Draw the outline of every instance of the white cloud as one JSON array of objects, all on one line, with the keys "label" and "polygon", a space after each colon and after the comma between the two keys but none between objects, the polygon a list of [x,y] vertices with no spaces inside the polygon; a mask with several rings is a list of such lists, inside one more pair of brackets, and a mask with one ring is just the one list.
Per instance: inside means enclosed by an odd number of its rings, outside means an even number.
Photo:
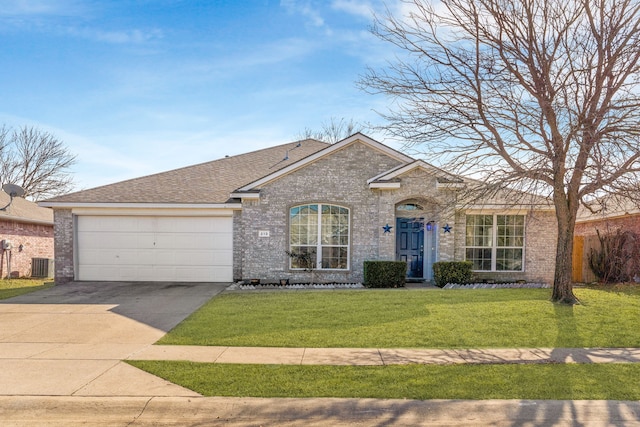
[{"label": "white cloud", "polygon": [[280,3],[289,13],[300,14],[305,18],[307,24],[318,28],[325,27],[325,21],[319,11],[319,8],[314,6],[313,2],[310,0],[281,0]]},{"label": "white cloud", "polygon": [[96,41],[114,44],[141,44],[163,38],[163,32],[158,29],[150,29],[146,30],[138,29],[121,30],[115,31],[109,31],[93,28],[81,28],[81,29],[70,27],[66,29],[67,34],[74,36]]},{"label": "white cloud", "polygon": [[331,6],[333,9],[357,16],[362,17],[367,19],[371,19],[373,15],[373,11],[375,10],[374,6],[371,1],[365,0],[334,0]]},{"label": "white cloud", "polygon": [[3,0],[0,9],[0,16],[11,16],[15,17],[22,16],[43,16],[47,15],[56,16],[69,16],[79,14],[84,8],[80,2],[76,0]]}]

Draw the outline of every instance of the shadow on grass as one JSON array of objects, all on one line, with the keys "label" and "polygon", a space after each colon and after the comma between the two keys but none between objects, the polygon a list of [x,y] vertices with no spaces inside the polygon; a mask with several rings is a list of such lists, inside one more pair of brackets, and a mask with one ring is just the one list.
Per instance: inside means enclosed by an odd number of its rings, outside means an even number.
[{"label": "shadow on grass", "polygon": [[[574,306],[570,305],[554,304],[554,310],[557,329],[556,345],[551,353],[551,360],[564,363],[591,363],[590,359],[582,352],[575,351],[582,346],[582,340],[579,334],[574,314]],[[566,425],[580,427],[585,425],[583,421],[578,421],[580,416],[580,409],[573,400],[561,400],[552,402],[553,410],[546,405],[533,404],[521,406],[512,427],[530,426],[532,420],[542,420],[540,424],[532,424],[537,426],[558,425],[567,421],[565,417],[569,417],[571,423]],[[569,395],[573,395],[573,387],[571,375],[557,378],[558,382],[563,383]],[[620,414],[619,410],[616,415]]]}]

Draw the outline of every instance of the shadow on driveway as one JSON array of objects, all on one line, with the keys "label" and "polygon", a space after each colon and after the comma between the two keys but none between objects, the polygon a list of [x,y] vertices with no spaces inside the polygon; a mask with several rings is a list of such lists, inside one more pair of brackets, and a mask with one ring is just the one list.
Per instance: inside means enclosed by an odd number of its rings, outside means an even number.
[{"label": "shadow on driveway", "polygon": [[148,282],[147,282],[72,282],[67,284],[59,285],[39,291],[0,301],[0,304],[53,304],[112,305],[110,311],[137,321],[166,332],[174,327],[214,296],[223,291],[229,285],[225,283]]}]

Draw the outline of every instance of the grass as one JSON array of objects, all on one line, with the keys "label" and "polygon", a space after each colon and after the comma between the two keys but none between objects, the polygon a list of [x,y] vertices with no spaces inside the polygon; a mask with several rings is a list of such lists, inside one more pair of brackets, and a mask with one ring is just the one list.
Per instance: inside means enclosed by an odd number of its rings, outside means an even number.
[{"label": "grass", "polygon": [[54,283],[49,279],[0,279],[0,300],[10,298],[42,289],[45,289],[54,285]]},{"label": "grass", "polygon": [[588,288],[574,290],[582,304],[572,307],[549,303],[550,289],[507,289],[432,291],[404,290],[323,291],[252,293],[231,293],[216,297],[160,340],[159,344],[239,346],[401,348],[422,348],[615,347],[640,347],[640,329],[638,323],[640,308],[640,286]]},{"label": "grass", "polygon": [[[163,338],[159,344],[246,346],[415,348],[620,347],[640,347],[640,329],[638,323],[640,308],[640,285],[579,288],[574,291],[583,304],[572,307],[549,303],[550,291],[541,289],[458,290],[444,291],[370,290],[359,291],[243,293],[225,294],[213,299]],[[132,365],[207,396],[398,398],[403,399],[481,399],[640,400],[640,364],[520,364],[352,366],[244,365],[163,361],[129,361]]]},{"label": "grass", "polygon": [[315,397],[407,399],[515,399],[598,400],[640,400],[640,364],[570,365],[541,364],[529,365],[447,365],[345,366],[234,365],[181,362],[130,361],[132,365],[195,391],[205,396],[266,397]]}]

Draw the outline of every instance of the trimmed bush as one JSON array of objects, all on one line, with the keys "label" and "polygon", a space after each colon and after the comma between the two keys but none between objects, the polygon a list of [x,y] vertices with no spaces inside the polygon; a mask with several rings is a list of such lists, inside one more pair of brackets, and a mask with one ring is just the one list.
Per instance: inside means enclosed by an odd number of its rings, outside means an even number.
[{"label": "trimmed bush", "polygon": [[472,278],[472,262],[468,261],[461,261],[441,262],[443,261],[433,263],[434,278],[435,284],[441,288],[450,283],[453,284],[465,284],[470,282]]},{"label": "trimmed bush", "polygon": [[403,287],[405,282],[407,270],[407,263],[402,261],[364,261],[364,286],[370,288],[380,288]]}]

